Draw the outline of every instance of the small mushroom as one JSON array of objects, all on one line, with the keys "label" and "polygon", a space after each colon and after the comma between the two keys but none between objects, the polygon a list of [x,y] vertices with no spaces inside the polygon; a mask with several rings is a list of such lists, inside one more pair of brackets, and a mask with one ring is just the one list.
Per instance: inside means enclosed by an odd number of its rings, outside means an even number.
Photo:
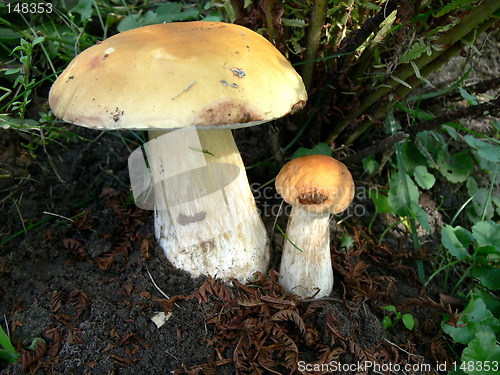
[{"label": "small mushroom", "polygon": [[313,295],[319,290],[315,298],[327,297],[332,292],[333,282],[333,273],[330,250],[330,229],[329,224],[330,214],[337,214],[345,210],[353,200],[354,194],[354,184],[351,174],[344,164],[327,155],[311,155],[293,159],[282,168],[276,179],[276,189],[286,202],[293,205],[287,226],[280,268],[280,273],[282,277],[282,285],[287,292],[294,293],[304,298]]}]

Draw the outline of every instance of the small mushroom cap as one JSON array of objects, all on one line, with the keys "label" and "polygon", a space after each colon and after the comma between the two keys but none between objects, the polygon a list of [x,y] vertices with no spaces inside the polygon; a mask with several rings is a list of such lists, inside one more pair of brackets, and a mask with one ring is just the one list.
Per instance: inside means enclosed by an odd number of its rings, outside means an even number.
[{"label": "small mushroom cap", "polygon": [[329,156],[323,155],[311,155],[300,157],[292,160],[283,166],[276,179],[275,183],[277,191],[287,203],[299,206],[307,211],[319,213],[331,213],[336,214],[345,210],[353,200],[355,188],[351,174],[344,164]]},{"label": "small mushroom cap", "polygon": [[254,125],[276,119],[303,107],[308,98],[301,78],[282,54],[265,38],[245,27],[219,22],[196,21],[160,24],[142,27],[117,34],[87,49],[74,58],[52,86],[49,96],[49,104],[55,115],[67,122],[99,129],[125,128],[130,129],[168,129],[192,126],[223,126],[233,128]]}]

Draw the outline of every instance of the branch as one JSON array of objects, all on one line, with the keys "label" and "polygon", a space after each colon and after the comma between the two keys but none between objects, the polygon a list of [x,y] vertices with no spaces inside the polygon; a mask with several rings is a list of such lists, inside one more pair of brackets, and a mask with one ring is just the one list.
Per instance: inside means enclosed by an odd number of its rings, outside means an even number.
[{"label": "branch", "polygon": [[385,138],[368,147],[345,159],[341,161],[348,166],[353,165],[359,163],[363,159],[382,150],[386,150],[392,147],[396,143],[409,136],[404,132],[399,132],[395,134]]},{"label": "branch", "polygon": [[368,156],[390,148],[396,143],[404,139],[409,136],[413,136],[422,131],[434,129],[444,124],[465,118],[478,118],[487,115],[495,117],[500,114],[500,95],[496,98],[487,102],[472,106],[459,108],[436,117],[430,120],[420,122],[413,126],[395,134],[387,137],[360,151],[355,154],[344,159],[342,162],[348,166],[356,164]]},{"label": "branch", "polygon": [[326,16],[326,12],[328,7],[328,0],[315,0],[313,4],[311,20],[305,53],[304,61],[309,63],[304,65],[302,72],[305,87],[309,92],[313,79],[313,74],[315,65],[314,61],[320,44],[322,34]]},{"label": "branch", "polygon": [[487,102],[467,107],[461,107],[455,110],[446,113],[429,120],[417,123],[417,125],[405,130],[411,135],[414,135],[421,131],[433,129],[446,123],[455,121],[464,118],[478,118],[486,115],[495,116],[500,114],[500,95],[494,99]]},{"label": "branch", "polygon": [[[483,80],[476,83],[465,86],[461,86],[468,92],[475,93],[475,94],[482,93],[491,90],[500,88],[500,77],[496,77],[491,79]],[[431,94],[420,99],[419,100],[420,105],[425,102],[432,100],[439,96],[440,99],[445,100],[453,101],[462,99],[461,93],[457,90],[453,90],[444,94],[438,95]]]}]

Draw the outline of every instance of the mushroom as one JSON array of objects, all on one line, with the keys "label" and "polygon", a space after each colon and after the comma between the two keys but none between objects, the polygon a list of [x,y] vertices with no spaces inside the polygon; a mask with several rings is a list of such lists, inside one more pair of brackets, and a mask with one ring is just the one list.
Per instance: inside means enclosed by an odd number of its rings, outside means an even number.
[{"label": "mushroom", "polygon": [[275,184],[277,191],[287,203],[291,204],[292,208],[287,225],[280,268],[280,273],[282,277],[282,285],[287,292],[294,293],[304,298],[312,295],[319,289],[316,298],[328,296],[332,292],[333,282],[333,273],[330,250],[330,229],[329,224],[330,214],[337,214],[345,210],[353,200],[354,194],[354,184],[351,174],[344,164],[329,156],[323,155],[310,155],[294,159],[285,164],[277,176]]},{"label": "mushroom", "polygon": [[[154,187],[155,234],[170,263],[196,277],[201,274],[216,275],[222,279],[250,277],[255,271],[266,272],[269,260],[269,241],[246,176],[244,165],[230,129],[257,125],[282,117],[303,107],[308,98],[301,78],[281,53],[266,39],[245,27],[219,22],[196,21],[153,25],[122,32],[89,48],[78,55],[60,75],[50,90],[49,103],[54,114],[67,122],[97,129],[125,129],[148,130],[150,141],[144,146]],[[128,159],[131,182],[136,177]]]}]

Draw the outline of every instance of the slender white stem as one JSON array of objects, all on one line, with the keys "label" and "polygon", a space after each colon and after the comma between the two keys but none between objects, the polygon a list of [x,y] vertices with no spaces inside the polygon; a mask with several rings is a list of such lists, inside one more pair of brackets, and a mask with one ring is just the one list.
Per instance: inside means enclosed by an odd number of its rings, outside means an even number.
[{"label": "slender white stem", "polygon": [[280,268],[280,273],[282,277],[281,284],[287,292],[294,293],[304,298],[312,295],[319,290],[316,299],[330,295],[333,285],[333,272],[330,251],[329,213],[315,213],[307,211],[297,206],[293,206],[287,226],[286,232],[288,239],[285,239]]},{"label": "slender white stem", "polygon": [[150,142],[149,157],[155,182],[155,229],[157,238],[169,261],[175,266],[188,272],[194,277],[204,273],[226,279],[233,277],[240,279],[250,278],[255,271],[266,272],[269,261],[269,241],[246,176],[244,166],[230,129],[222,130],[197,130],[194,138],[188,133],[176,132],[175,136],[162,137],[165,133],[150,133],[150,137],[159,142]]}]

